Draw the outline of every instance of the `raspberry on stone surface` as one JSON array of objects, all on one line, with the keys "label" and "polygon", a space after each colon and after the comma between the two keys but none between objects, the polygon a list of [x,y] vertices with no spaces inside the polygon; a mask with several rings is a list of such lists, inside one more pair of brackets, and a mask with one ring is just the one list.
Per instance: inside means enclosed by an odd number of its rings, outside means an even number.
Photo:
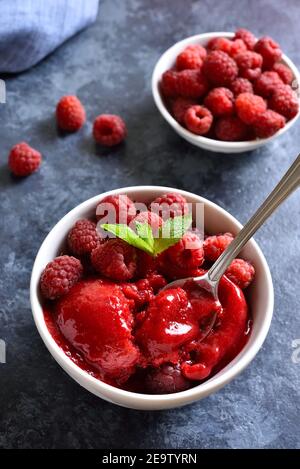
[{"label": "raspberry on stone surface", "polygon": [[264,113],[260,115],[254,123],[254,130],[257,137],[262,138],[266,138],[270,137],[280,130],[280,129],[284,127],[286,121],[284,117],[280,114],[276,112],[269,109],[264,112]]},{"label": "raspberry on stone surface", "polygon": [[114,146],[119,144],[126,138],[127,134],[127,130],[126,125],[124,121],[120,116],[111,114],[102,114],[97,117],[94,122],[93,127],[93,135],[96,142],[105,146]]},{"label": "raspberry on stone surface", "polygon": [[214,116],[218,117],[232,114],[234,110],[234,97],[232,92],[228,88],[221,87],[215,88],[210,91],[207,95],[204,100],[204,104],[211,112]]},{"label": "raspberry on stone surface", "polygon": [[184,119],[185,124],[188,130],[198,135],[205,135],[210,129],[213,122],[213,115],[205,106],[195,105],[188,108],[185,114]]},{"label": "raspberry on stone surface", "polygon": [[238,116],[245,124],[250,125],[254,123],[260,115],[266,111],[267,105],[264,99],[260,96],[255,95],[250,93],[242,93],[236,98],[235,105]]},{"label": "raspberry on stone surface", "polygon": [[202,69],[204,74],[211,83],[216,86],[227,86],[231,84],[235,79],[238,75],[238,68],[236,63],[229,55],[224,52],[219,50],[216,50],[209,53],[204,61]]},{"label": "raspberry on stone surface", "polygon": [[231,233],[227,232],[227,233],[209,236],[204,240],[203,249],[204,247],[204,255],[205,259],[212,262],[216,261],[218,257],[222,254],[232,241],[234,238]]},{"label": "raspberry on stone surface", "polygon": [[30,146],[25,142],[21,142],[13,146],[9,154],[8,161],[8,165],[12,173],[16,176],[20,177],[24,177],[29,175],[38,170],[42,161],[42,154]]},{"label": "raspberry on stone surface", "polygon": [[57,124],[59,128],[65,131],[72,132],[76,132],[82,127],[86,120],[86,115],[85,110],[81,102],[77,96],[69,95],[71,96],[63,96],[58,103],[56,109],[56,116]]},{"label": "raspberry on stone surface", "polygon": [[256,38],[253,33],[248,30],[244,28],[239,28],[235,33],[234,39],[241,39],[245,43],[247,47],[250,51],[254,50],[254,47],[256,42]]},{"label": "raspberry on stone surface", "polygon": [[240,53],[235,56],[235,60],[237,65],[239,69],[239,75],[242,77],[252,81],[256,79],[260,76],[262,64],[263,60],[261,55],[255,52],[250,51],[246,51]]},{"label": "raspberry on stone surface", "polygon": [[226,141],[240,141],[247,140],[249,136],[248,126],[236,116],[230,116],[226,117],[219,118],[216,123],[215,128],[215,132],[216,136],[219,140]]},{"label": "raspberry on stone surface", "polygon": [[41,292],[46,299],[54,300],[66,294],[71,288],[81,277],[83,273],[83,269],[81,261],[71,256],[64,255],[55,258],[55,259],[47,264],[41,276],[40,283]]},{"label": "raspberry on stone surface", "polygon": [[67,240],[69,248],[74,255],[81,256],[91,254],[92,250],[96,248],[100,242],[100,238],[96,230],[96,223],[90,220],[86,219],[78,220],[69,232]]},{"label": "raspberry on stone surface", "polygon": [[232,262],[226,271],[225,274],[230,280],[242,289],[246,288],[250,285],[254,278],[255,274],[255,269],[253,265],[249,262],[243,259],[236,258]]},{"label": "raspberry on stone surface", "polygon": [[113,280],[127,281],[133,278],[136,272],[137,264],[136,259],[137,257],[135,248],[120,239],[116,238],[114,239],[110,239],[93,250],[91,254],[91,261],[93,266],[97,272],[106,277]]},{"label": "raspberry on stone surface", "polygon": [[230,88],[236,98],[240,93],[254,93],[253,88],[253,86],[250,80],[249,80],[245,78],[239,77],[234,80],[230,86]]},{"label": "raspberry on stone surface", "polygon": [[102,223],[114,223],[129,224],[136,215],[136,208],[134,203],[128,196],[124,194],[118,195],[109,195],[102,199],[98,204],[96,208],[96,215],[97,221],[102,221]]},{"label": "raspberry on stone surface", "polygon": [[282,52],[278,43],[268,36],[265,36],[258,40],[254,47],[255,51],[261,55],[263,59],[263,66],[264,70],[271,70],[274,64],[280,60],[282,56]]},{"label": "raspberry on stone surface", "polygon": [[288,120],[292,119],[298,113],[299,107],[299,100],[297,95],[292,89],[289,85],[281,85],[276,87],[273,92],[271,97],[269,101],[269,107],[273,110],[284,116]]}]

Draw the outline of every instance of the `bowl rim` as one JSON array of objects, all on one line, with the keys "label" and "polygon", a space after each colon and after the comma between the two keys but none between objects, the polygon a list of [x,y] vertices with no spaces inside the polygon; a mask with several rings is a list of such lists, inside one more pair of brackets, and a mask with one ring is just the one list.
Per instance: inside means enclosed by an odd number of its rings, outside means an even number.
[{"label": "bowl rim", "polygon": [[[40,336],[51,354],[62,368],[76,381],[91,392],[91,388],[97,389],[103,398],[122,406],[143,409],[149,409],[149,405],[154,404],[153,411],[156,403],[158,409],[173,407],[188,404],[208,395],[219,389],[236,376],[251,362],[261,347],[268,333],[272,319],[274,303],[274,292],[271,274],[266,260],[261,250],[253,238],[248,242],[252,244],[262,264],[263,270],[267,280],[268,304],[262,326],[248,351],[235,362],[230,369],[225,368],[206,382],[182,392],[171,394],[154,395],[137,393],[114,387],[92,376],[83,370],[70,359],[56,342],[49,331],[45,322],[42,306],[38,298],[39,282],[42,267],[46,266],[40,260],[48,240],[60,233],[61,227],[78,212],[87,211],[97,204],[97,202],[108,195],[116,195],[125,193],[129,195],[135,192],[142,192],[146,194],[155,191],[165,192],[170,191],[175,191],[184,196],[196,198],[201,202],[222,214],[238,229],[242,228],[241,223],[227,211],[218,205],[201,196],[187,191],[165,186],[158,186],[147,185],[143,186],[132,186],[111,190],[89,198],[75,207],[59,220],[44,239],[37,253],[33,266],[30,284],[30,300],[33,317]],[[87,388],[83,381],[90,386]]]},{"label": "bowl rim", "polygon": [[[163,101],[159,88],[159,84],[162,73],[160,71],[165,58],[172,54],[175,50],[200,40],[206,39],[208,40],[217,37],[225,37],[230,38],[234,37],[235,32],[220,32],[203,33],[187,37],[177,42],[167,49],[159,58],[154,67],[151,81],[152,93],[155,104],[161,114],[176,132],[180,134],[190,142],[193,140],[204,145],[215,147],[216,151],[221,148],[231,150],[237,149],[251,150],[263,145],[278,137],[287,131],[296,121],[299,117],[300,113],[300,106],[297,114],[285,124],[285,126],[270,137],[266,138],[261,138],[254,140],[233,142],[229,141],[222,141],[205,137],[194,134],[178,123],[168,110]],[[300,83],[300,74],[297,67],[290,58],[283,54],[281,60],[286,65],[292,70],[295,79],[297,83],[297,89],[299,89]],[[300,98],[298,94],[298,100],[300,104]]]}]

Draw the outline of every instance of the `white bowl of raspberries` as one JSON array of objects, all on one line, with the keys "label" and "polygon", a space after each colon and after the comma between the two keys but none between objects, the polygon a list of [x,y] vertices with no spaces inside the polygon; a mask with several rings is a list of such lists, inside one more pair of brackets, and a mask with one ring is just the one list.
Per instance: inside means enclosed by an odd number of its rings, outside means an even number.
[{"label": "white bowl of raspberries", "polygon": [[279,45],[271,38],[267,36],[258,39],[248,30],[240,29],[235,32],[215,32],[191,36],[175,44],[162,55],[155,66],[152,77],[152,91],[155,103],[162,115],[179,135],[194,145],[211,151],[223,153],[237,153],[254,150],[286,132],[295,122],[299,116],[299,99],[297,90],[300,82],[300,75],[295,65],[281,50]]},{"label": "white bowl of raspberries", "polygon": [[[240,223],[221,207],[195,194],[171,188],[154,186],[138,186],[114,190],[89,199],[76,207],[59,221],[44,240],[34,263],[31,279],[31,304],[35,323],[46,346],[59,365],[79,384],[94,394],[110,402],[126,407],[147,410],[165,409],[185,405],[208,396],[229,382],[250,363],[260,348],[269,330],[273,311],[273,285],[268,265],[256,242],[252,239],[230,266],[221,280],[219,291],[220,303],[216,307],[215,302],[191,285],[181,288],[162,290],[172,279],[198,275],[209,267],[226,248],[241,227]],[[123,231],[116,237],[102,238],[106,229],[113,234],[116,224],[107,224],[104,218],[111,208],[117,212],[117,223],[123,222]],[[205,333],[205,325],[213,312],[218,314],[218,319],[212,331]],[[175,230],[166,237],[154,237],[155,233],[171,225]],[[200,216],[198,224],[199,206],[204,210],[204,219]]]}]

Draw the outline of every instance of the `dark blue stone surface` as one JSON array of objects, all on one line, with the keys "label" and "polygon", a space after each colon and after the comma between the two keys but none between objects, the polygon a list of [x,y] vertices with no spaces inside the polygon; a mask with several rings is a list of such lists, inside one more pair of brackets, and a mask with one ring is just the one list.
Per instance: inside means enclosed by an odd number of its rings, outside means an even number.
[{"label": "dark blue stone surface", "polygon": [[[271,269],[276,293],[274,317],[269,335],[260,353],[242,374],[218,393],[189,407],[156,413],[132,411],[108,404],[85,391],[67,376],[50,356],[37,333],[31,314],[29,299],[30,274],[35,255],[45,235],[64,214],[83,200],[109,189],[136,184],[159,184],[181,188],[203,195],[225,208],[242,222],[246,221],[290,164],[300,149],[299,123],[279,139],[258,151],[234,156],[218,155],[193,147],[179,138],[159,115],[152,100],[150,82],[153,66],[163,51],[178,40],[196,33],[233,30],[240,26],[249,27],[258,35],[269,34],[279,41],[296,64],[300,66],[299,35],[299,2],[295,0],[267,0],[260,2],[217,0],[163,2],[159,0],[102,0],[97,24],[71,40],[40,64],[28,72],[15,77],[4,77],[7,85],[7,103],[0,106],[0,158],[1,216],[0,247],[1,266],[0,287],[0,338],[7,342],[7,364],[0,364],[0,447],[9,448],[241,448],[300,448],[300,365],[292,362],[292,341],[300,338],[299,313],[299,193],[292,196],[260,231],[256,237],[265,254]],[[90,135],[93,117],[102,112],[120,113],[127,122],[129,134],[126,145],[111,151],[96,148]],[[79,134],[67,136],[58,135],[53,117],[55,105],[61,95],[77,93],[86,106],[89,122]],[[41,170],[28,179],[14,180],[7,168],[7,155],[11,145],[24,139],[42,151],[44,160]]]}]

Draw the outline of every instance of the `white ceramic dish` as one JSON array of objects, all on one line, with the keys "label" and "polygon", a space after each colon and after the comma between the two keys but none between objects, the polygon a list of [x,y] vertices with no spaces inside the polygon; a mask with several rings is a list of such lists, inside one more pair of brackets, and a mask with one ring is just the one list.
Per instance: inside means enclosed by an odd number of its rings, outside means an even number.
[{"label": "white ceramic dish", "polygon": [[[227,32],[212,32],[189,37],[176,43],[165,52],[163,54],[158,61],[155,66],[152,77],[152,92],[154,100],[158,109],[164,118],[179,135],[192,144],[204,149],[220,153],[239,153],[253,150],[275,139],[287,131],[295,123],[299,116],[300,112],[292,119],[284,127],[271,137],[263,139],[258,139],[250,141],[232,142],[226,142],[207,138],[203,136],[198,136],[189,131],[178,123],[169,112],[165,105],[160,92],[159,86],[161,79],[163,73],[174,65],[177,56],[187,45],[196,44],[207,45],[208,41],[215,37],[223,37],[232,38],[235,33]],[[292,61],[284,54],[281,61],[290,68],[294,75],[295,85],[298,89],[300,81],[300,75],[298,70]]]},{"label": "white ceramic dish", "polygon": [[248,297],[253,319],[253,328],[248,343],[235,359],[216,375],[204,383],[186,391],[174,394],[158,395],[137,394],[113,387],[96,379],[81,369],[69,359],[57,344],[49,332],[45,323],[39,289],[40,276],[46,264],[58,255],[68,232],[76,220],[93,215],[98,201],[108,194],[118,194],[125,193],[135,201],[147,202],[166,192],[176,191],[186,197],[189,203],[201,202],[205,204],[205,231],[213,233],[228,231],[236,233],[241,229],[240,223],[226,211],[217,205],[201,197],[191,193],[171,188],[154,186],[135,186],[111,191],[94,197],[77,206],[61,219],[50,232],[42,244],[36,257],[32,272],[30,291],[32,312],[38,330],[46,346],[59,365],[76,381],[82,386],[94,394],[110,402],[130,408],[148,410],[165,409],[185,405],[203,398],[217,391],[241,372],[253,359],[262,345],[268,332],[273,312],[274,293],[270,272],[266,261],[260,249],[254,240],[249,241],[242,254],[254,264],[256,271],[255,280],[249,289]]}]

